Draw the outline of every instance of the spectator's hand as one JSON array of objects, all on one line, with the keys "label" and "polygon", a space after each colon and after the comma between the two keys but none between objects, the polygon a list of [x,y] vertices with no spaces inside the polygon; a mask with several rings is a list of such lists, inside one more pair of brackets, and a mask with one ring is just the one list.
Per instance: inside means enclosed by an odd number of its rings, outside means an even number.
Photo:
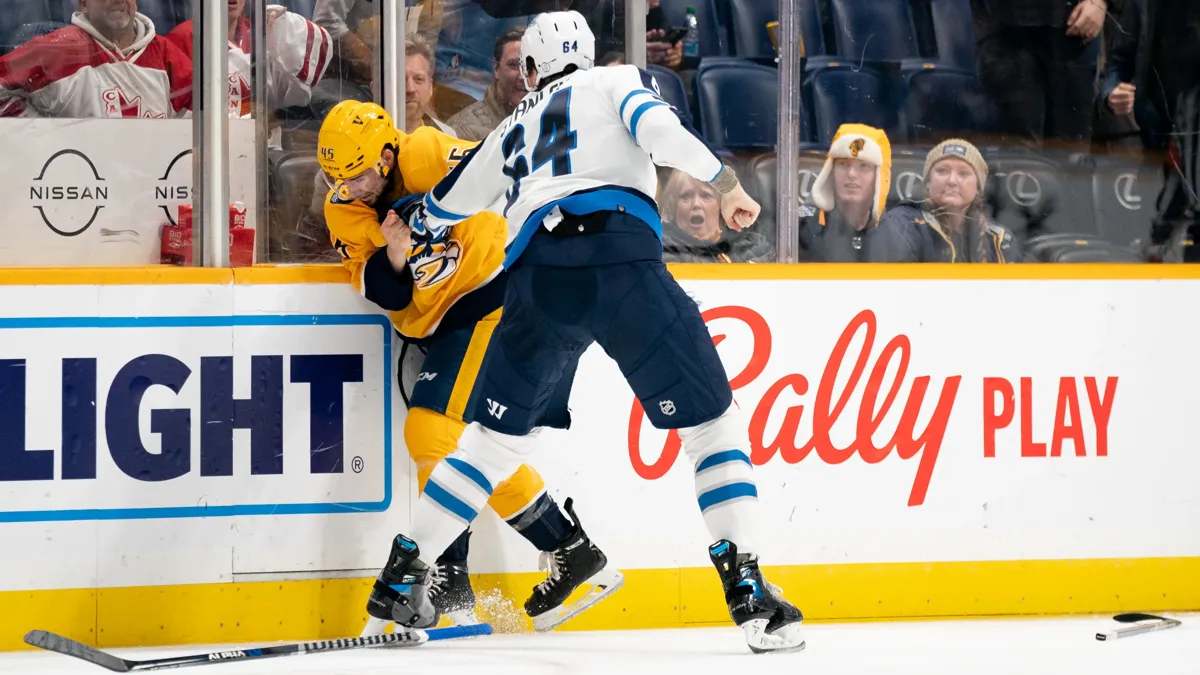
[{"label": "spectator's hand", "polygon": [[745,192],[740,184],[722,197],[721,208],[721,214],[726,224],[736,231],[740,231],[753,225],[758,218],[761,208],[759,204]]},{"label": "spectator's hand", "polygon": [[682,62],[682,40],[670,46],[666,53],[663,65],[673,70],[677,70],[680,66]]},{"label": "spectator's hand", "polygon": [[646,54],[647,62],[662,65],[666,64],[667,56],[673,45],[664,41],[665,31],[655,29],[647,32],[646,37]]},{"label": "spectator's hand", "polygon": [[395,271],[400,272],[408,265],[408,256],[412,241],[411,230],[408,226],[395,211],[389,211],[380,227],[387,244],[387,253],[389,261]]},{"label": "spectator's hand", "polygon": [[1128,115],[1133,112],[1136,88],[1132,83],[1122,82],[1108,96],[1107,103],[1112,112],[1121,116]]},{"label": "spectator's hand", "polygon": [[1068,18],[1067,23],[1067,35],[1079,37],[1085,42],[1089,42],[1099,35],[1103,27],[1107,11],[1107,0],[1080,0]]}]

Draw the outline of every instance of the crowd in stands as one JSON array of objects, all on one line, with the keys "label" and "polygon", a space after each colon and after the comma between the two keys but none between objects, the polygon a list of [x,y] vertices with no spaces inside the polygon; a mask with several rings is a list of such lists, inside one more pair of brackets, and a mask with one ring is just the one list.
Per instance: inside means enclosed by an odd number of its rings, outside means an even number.
[{"label": "crowd in stands", "polygon": [[[758,228],[735,234],[720,223],[718,193],[675,172],[661,171],[659,200],[667,259],[676,261],[763,262],[775,260],[780,233],[796,236],[801,261],[967,262],[1200,260],[1200,207],[1196,135],[1200,132],[1200,3],[1171,0],[801,0],[801,220],[785,228],[775,213],[779,106],[777,4],[774,0],[647,0],[646,61],[666,101],[739,172],[748,189],[766,207]],[[191,108],[191,0],[0,0],[0,116],[171,118],[188,115]],[[343,99],[380,100],[380,0],[280,0],[267,6],[265,31],[271,128],[271,258],[275,261],[335,260],[322,226],[321,204],[327,182],[315,167],[315,133],[325,113]],[[404,0],[406,132],[428,125],[460,138],[482,140],[524,97],[518,43],[531,14],[573,8],[586,16],[597,37],[597,66],[621,65],[625,59],[625,8],[622,0]],[[251,20],[244,0],[229,0],[230,115],[251,114]]]}]

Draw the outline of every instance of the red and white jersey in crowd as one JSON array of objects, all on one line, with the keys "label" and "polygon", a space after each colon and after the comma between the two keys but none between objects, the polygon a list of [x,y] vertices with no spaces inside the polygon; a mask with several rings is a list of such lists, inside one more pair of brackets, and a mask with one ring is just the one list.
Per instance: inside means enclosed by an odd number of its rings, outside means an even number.
[{"label": "red and white jersey in crowd", "polygon": [[79,11],[72,16],[72,25],[33,39],[0,58],[0,116],[76,118],[165,118],[182,116],[192,107],[192,61],[163,36],[156,35],[152,20],[141,14],[133,15],[138,36],[129,47],[122,49],[102,35]]},{"label": "red and white jersey in crowd", "polygon": [[[297,13],[287,12],[282,6],[268,5],[267,45],[268,107],[272,109],[309,104],[311,97],[311,89],[322,77],[332,58],[333,44],[327,31]],[[249,20],[242,18],[229,38],[229,107],[231,117],[247,117],[251,113],[252,51],[252,30]],[[186,54],[191,55],[194,26],[191,19],[178,25],[167,37]]]}]

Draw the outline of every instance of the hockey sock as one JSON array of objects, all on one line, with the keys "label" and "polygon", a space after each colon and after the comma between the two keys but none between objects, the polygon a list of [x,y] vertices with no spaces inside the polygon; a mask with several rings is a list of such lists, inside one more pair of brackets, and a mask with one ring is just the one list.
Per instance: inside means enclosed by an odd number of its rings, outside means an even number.
[{"label": "hockey sock", "polygon": [[539,550],[545,552],[552,552],[558,549],[569,537],[574,529],[552,497],[544,493],[526,509],[506,522]]},{"label": "hockey sock", "polygon": [[452,542],[437,559],[437,564],[452,563],[465,563],[468,557],[470,530],[463,530],[461,535]]},{"label": "hockey sock", "polygon": [[695,471],[696,494],[699,507],[713,541],[724,539],[737,543],[740,552],[752,552],[755,546],[752,530],[759,517],[757,490],[749,457],[741,450],[734,449],[715,452],[704,457],[696,464]]},{"label": "hockey sock", "polygon": [[512,476],[520,466],[534,442],[533,436],[510,436],[487,430],[473,422],[460,436],[458,448],[435,466],[414,509],[412,539],[416,541],[425,556],[442,551],[476,518],[491,496],[496,485]]}]

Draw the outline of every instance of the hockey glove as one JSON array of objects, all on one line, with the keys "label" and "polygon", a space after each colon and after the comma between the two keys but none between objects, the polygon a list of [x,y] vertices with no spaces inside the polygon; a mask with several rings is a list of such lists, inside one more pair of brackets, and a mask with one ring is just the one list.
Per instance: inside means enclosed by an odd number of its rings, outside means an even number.
[{"label": "hockey glove", "polygon": [[440,242],[445,236],[445,229],[435,236],[425,225],[424,194],[411,194],[399,200],[392,205],[392,209],[399,217],[399,218],[410,227],[413,247],[409,259],[418,258],[430,252],[433,245]]}]

